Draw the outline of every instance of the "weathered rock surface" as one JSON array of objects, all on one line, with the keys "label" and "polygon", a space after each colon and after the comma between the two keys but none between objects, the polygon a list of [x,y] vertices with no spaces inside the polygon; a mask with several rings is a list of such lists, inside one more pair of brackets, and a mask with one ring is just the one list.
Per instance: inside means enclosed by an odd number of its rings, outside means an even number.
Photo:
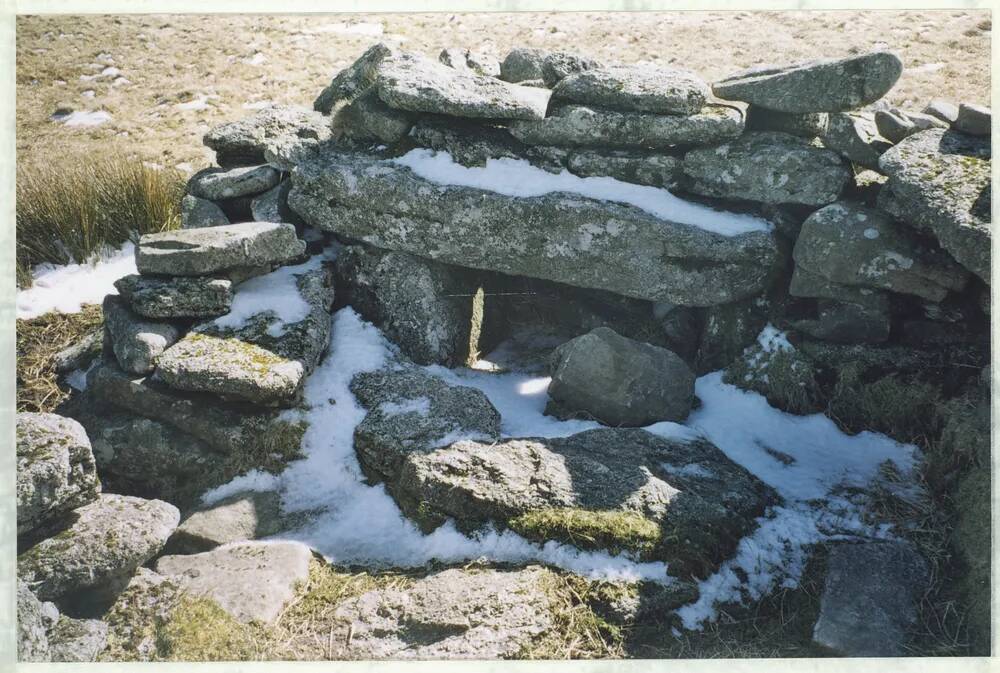
[{"label": "weathered rock surface", "polygon": [[[597,516],[628,515],[652,528],[645,549],[630,549],[642,557],[666,560],[675,574],[704,573],[717,564],[749,529],[773,496],[769,489],[708,442],[668,440],[639,429],[603,429],[589,430],[563,439],[519,438],[487,443],[464,439],[430,452],[408,453],[392,491],[402,510],[428,530],[453,517],[462,530],[473,530],[487,523],[513,526],[518,532],[541,541],[553,534],[588,548],[615,548],[617,540],[576,537],[572,522],[575,512]],[[542,513],[564,517],[564,530],[529,527],[520,517]],[[623,530],[611,534],[627,535]]]},{"label": "weathered rock surface", "polygon": [[746,117],[746,129],[753,131],[773,131],[786,133],[810,139],[816,137],[821,137],[826,133],[830,115],[822,112],[806,113],[788,113],[771,110],[754,105],[750,105],[747,110]]},{"label": "weathered rock surface", "polygon": [[891,143],[880,136],[872,116],[854,113],[835,113],[830,115],[826,130],[822,137],[825,147],[836,151],[849,160],[861,166],[877,170],[879,156],[891,147]]},{"label": "weathered rock surface", "polygon": [[818,60],[783,66],[762,66],[735,73],[712,84],[713,93],[723,99],[743,101],[776,111],[792,113],[837,112],[859,108],[878,100],[889,91],[901,75],[903,67],[899,58],[893,53],[876,51],[858,56],[834,60]]},{"label": "weathered rock surface", "polygon": [[183,229],[190,229],[229,225],[230,221],[222,209],[212,201],[188,194],[181,199],[181,220]]},{"label": "weathered rock surface", "polygon": [[620,111],[577,105],[561,105],[540,121],[520,121],[510,124],[510,132],[515,138],[532,145],[552,145],[578,147],[597,147],[635,149],[699,145],[709,145],[738,137],[743,129],[743,114],[737,107],[711,104],[690,115],[667,115]]},{"label": "weathered rock surface", "polygon": [[515,657],[521,649],[553,627],[552,612],[543,583],[546,571],[535,565],[516,571],[483,570],[471,572],[458,569],[445,570],[418,581],[406,588],[375,590],[344,602],[334,613],[351,636],[337,639],[344,644],[339,654],[347,658],[372,659],[494,659]]},{"label": "weathered rock surface", "polygon": [[833,282],[819,275],[812,273],[803,267],[796,264],[789,287],[789,294],[796,297],[809,297],[848,302],[884,312],[889,310],[889,296],[886,292],[865,287],[851,286]]},{"label": "weathered rock surface", "polygon": [[957,119],[959,111],[959,107],[952,103],[942,100],[933,100],[921,111],[925,114],[928,114],[933,116],[949,125],[953,124]]},{"label": "weathered rock surface", "polygon": [[301,223],[300,217],[287,206],[287,196],[291,186],[290,181],[284,180],[275,187],[252,199],[250,208],[253,220],[263,222],[285,222],[297,225]]},{"label": "weathered rock surface", "polygon": [[581,71],[562,78],[554,87],[551,98],[555,102],[567,102],[613,109],[661,114],[689,115],[698,113],[704,106],[710,94],[709,87],[702,79],[692,72],[683,69],[640,65],[636,66],[605,66]]},{"label": "weathered rock surface", "polygon": [[591,58],[574,53],[559,51],[546,53],[541,62],[541,77],[545,87],[554,88],[562,79],[581,72],[602,67],[601,63]]},{"label": "weathered rock surface", "polygon": [[192,554],[208,551],[225,544],[262,538],[279,532],[281,524],[281,503],[279,493],[271,491],[263,492],[249,491],[231,496],[211,505],[204,506],[189,515],[178,527],[168,542],[165,551],[171,554]]},{"label": "weathered rock surface", "polygon": [[816,319],[800,320],[793,322],[795,329],[815,339],[844,343],[880,343],[888,340],[891,327],[891,316],[888,311],[849,302],[826,300],[819,300],[818,305],[818,315]]},{"label": "weathered rock surface", "polygon": [[111,494],[102,494],[93,502],[75,510],[76,519],[71,526],[51,538],[45,539],[21,554],[17,558],[18,577],[26,582],[41,600],[56,600],[72,592],[87,589],[110,591],[120,589],[137,568],[159,552],[179,522],[179,513],[176,507],[165,502]]},{"label": "weathered rock surface", "polygon": [[917,619],[919,601],[929,581],[928,565],[911,543],[902,542],[868,542],[860,544],[843,544],[835,546],[830,554],[825,587],[821,598],[820,615],[813,632],[813,640],[843,656],[866,657],[902,656],[909,631]]},{"label": "weathered rock surface", "polygon": [[500,65],[500,79],[512,83],[522,82],[528,80],[543,80],[543,74],[542,67],[546,54],[544,50],[528,48],[515,48],[508,53]]},{"label": "weathered rock surface", "polygon": [[568,155],[567,167],[573,173],[580,176],[606,176],[637,184],[673,189],[679,186],[684,180],[682,156],[661,152],[621,151],[603,151],[594,149],[574,151]]},{"label": "weathered rock surface", "polygon": [[339,251],[336,263],[337,286],[343,289],[345,300],[366,319],[377,325],[410,358],[419,364],[442,364],[451,366],[464,365],[469,356],[474,307],[473,300],[479,286],[474,273],[462,268],[445,265],[404,253],[380,250],[363,246],[348,246]]},{"label": "weathered rock surface", "polygon": [[312,553],[308,547],[298,542],[244,542],[193,555],[175,555],[162,557],[156,562],[155,571],[190,594],[205,596],[213,600],[236,619],[244,622],[257,621],[265,624],[273,622],[295,595],[296,588],[307,581]]},{"label": "weathered rock surface", "polygon": [[972,135],[981,136],[989,136],[991,133],[991,109],[984,106],[966,103],[962,103],[959,107],[957,116],[954,123],[954,128],[959,131]]},{"label": "weathered rock surface", "polygon": [[881,170],[891,178],[879,197],[879,206],[908,225],[933,234],[945,250],[961,264],[990,284],[991,216],[991,152],[989,140],[944,130],[930,130],[913,135],[883,154],[880,160]]},{"label": "weathered rock surface", "polygon": [[101,354],[104,341],[104,331],[102,326],[84,335],[80,340],[53,356],[53,369],[60,374],[66,374],[77,369],[85,369],[93,359]]},{"label": "weathered rock surface", "polygon": [[54,662],[95,662],[99,653],[107,646],[108,626],[105,622],[94,619],[75,619],[65,616],[61,616],[54,628],[49,632],[48,637],[50,649],[50,660]]},{"label": "weathered rock surface", "polygon": [[223,338],[192,332],[160,356],[158,363],[158,376],[171,387],[182,391],[211,393],[226,399],[241,399],[267,406],[288,406],[294,404],[300,395],[306,372],[301,362],[281,357],[268,350],[235,338]]},{"label": "weathered rock surface", "polygon": [[306,244],[298,239],[292,224],[264,222],[248,222],[232,225],[190,230],[182,230],[143,235],[136,249],[136,265],[140,274],[159,274],[173,276],[194,276],[207,275],[220,271],[278,263],[286,263],[302,255]]},{"label": "weathered rock surface", "polygon": [[378,142],[390,145],[399,141],[408,134],[414,123],[415,114],[390,107],[380,99],[374,86],[356,97],[349,103],[337,110],[334,114],[333,126],[336,131],[341,131],[349,138],[360,141]]},{"label": "weathered rock surface", "polygon": [[439,60],[446,65],[461,70],[468,70],[478,75],[494,77],[500,77],[501,68],[499,59],[487,52],[456,48],[445,48],[439,55]]},{"label": "weathered rock surface", "polygon": [[635,208],[558,192],[530,198],[517,198],[475,188],[440,185],[419,177],[408,168],[360,156],[332,152],[295,168],[289,202],[310,225],[369,243],[376,247],[412,253],[447,263],[557,281],[576,286],[602,289],[642,299],[662,300],[684,305],[708,305],[737,299],[761,290],[779,254],[773,232],[759,231],[728,237],[692,226],[661,219]]},{"label": "weathered rock surface", "polygon": [[896,108],[885,110],[877,110],[874,114],[874,118],[879,134],[894,144],[920,131],[935,128],[947,128],[948,125],[932,115],[900,110]]},{"label": "weathered rock surface", "polygon": [[266,160],[265,153],[286,145],[298,145],[307,146],[328,139],[331,135],[329,120],[321,114],[303,108],[273,105],[243,119],[214,127],[203,139],[204,144],[216,152],[217,163],[224,168],[263,164]]},{"label": "weathered rock surface", "polygon": [[351,382],[351,391],[368,413],[354,431],[355,449],[362,467],[370,479],[394,481],[404,458],[412,452],[427,452],[461,438],[496,440],[500,433],[500,415],[482,392],[470,387],[451,385],[419,368],[409,365],[399,365],[377,371],[358,374]]},{"label": "weathered rock surface", "polygon": [[157,358],[180,338],[181,334],[177,327],[168,323],[153,322],[138,315],[131,311],[121,297],[114,295],[107,295],[103,302],[104,327],[116,359],[121,367],[127,371],[137,374],[145,374],[151,372],[156,365]]},{"label": "weathered rock surface", "polygon": [[833,204],[817,211],[806,220],[793,251],[795,262],[810,272],[837,283],[916,295],[932,301],[941,301],[950,290],[962,290],[969,275],[941,251],[925,247],[903,226],[876,210],[845,201]]},{"label": "weathered rock surface", "polygon": [[51,656],[47,633],[51,625],[53,611],[58,618],[58,612],[53,604],[40,602],[22,580],[18,579],[16,583],[16,624],[17,660],[21,662],[44,662],[51,661]]},{"label": "weathered rock surface", "polygon": [[17,535],[26,533],[47,522],[65,515],[70,511],[96,499],[101,490],[90,442],[83,427],[75,420],[48,413],[17,413],[16,426],[16,497]]},{"label": "weathered rock surface", "polygon": [[205,277],[177,277],[169,278],[144,276],[133,274],[115,281],[115,286],[121,296],[134,312],[146,318],[155,319],[210,317],[222,315],[230,310],[233,296],[232,283],[229,279]]},{"label": "weathered rock surface", "polygon": [[544,119],[550,93],[546,90],[510,84],[497,79],[459,71],[421,56],[406,54],[382,60],[376,67],[377,73],[373,84],[380,98],[391,107],[412,112],[443,114],[459,117],[491,119]]},{"label": "weathered rock surface", "polygon": [[683,169],[691,179],[688,189],[696,193],[714,197],[738,199],[774,204],[783,203],[796,203],[816,206],[830,203],[836,200],[851,177],[851,172],[837,153],[816,147],[803,138],[775,132],[749,132],[733,141],[714,147],[693,149],[685,155]]},{"label": "weathered rock surface", "polygon": [[328,116],[342,100],[349,102],[372,86],[377,74],[379,65],[385,60],[400,55],[398,50],[382,43],[378,43],[369,48],[352,64],[338,73],[316,99],[313,104],[314,110]]},{"label": "weathered rock surface", "polygon": [[689,414],[694,394],[694,374],[681,358],[671,351],[624,337],[607,327],[601,327],[567,342],[553,352],[551,362],[552,380],[547,391],[551,400],[545,412],[562,417],[582,416],[594,418],[609,426],[644,426],[660,421],[682,421]]},{"label": "weathered rock surface", "polygon": [[278,184],[281,175],[272,166],[262,165],[260,166],[247,166],[228,169],[216,168],[205,169],[191,178],[188,185],[189,193],[200,198],[216,201],[254,195],[267,191]]},{"label": "weathered rock surface", "polygon": [[175,583],[147,568],[140,567],[103,619],[109,626],[109,642],[113,642],[115,647],[126,651],[134,661],[150,661],[156,657],[161,644],[158,640],[159,633],[157,627],[170,622],[172,611],[177,605],[182,593]]}]

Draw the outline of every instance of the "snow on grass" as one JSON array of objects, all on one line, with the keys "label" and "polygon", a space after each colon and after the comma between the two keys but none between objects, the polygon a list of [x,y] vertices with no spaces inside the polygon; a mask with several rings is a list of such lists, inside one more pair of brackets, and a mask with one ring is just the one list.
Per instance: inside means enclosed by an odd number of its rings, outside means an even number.
[{"label": "snow on grass", "polygon": [[748,233],[773,230],[773,225],[764,219],[750,215],[720,211],[701,204],[685,201],[664,189],[627,183],[610,177],[579,177],[565,170],[557,174],[535,167],[525,160],[508,158],[488,159],[484,167],[465,167],[453,161],[449,153],[425,149],[415,149],[391,162],[410,168],[418,176],[436,183],[478,188],[514,197],[534,197],[556,192],[570,193],[594,199],[631,205],[659,218],[695,227],[724,236],[735,236]]},{"label": "snow on grass", "polygon": [[297,283],[298,276],[319,268],[327,257],[323,255],[316,255],[303,264],[282,267],[273,272],[252,278],[240,284],[236,288],[230,312],[214,320],[216,326],[224,328],[239,329],[245,326],[252,317],[264,313],[271,313],[275,319],[269,326],[267,331],[270,336],[277,338],[284,333],[286,325],[295,323],[305,319],[310,313],[310,306],[300,295]]},{"label": "snow on grass", "polygon": [[32,272],[33,283],[30,288],[16,291],[16,318],[21,319],[34,318],[49,312],[72,313],[79,312],[84,304],[100,304],[107,294],[117,294],[113,282],[123,276],[136,273],[133,243],[127,243],[120,249],[93,256],[87,263],[79,264],[57,265],[46,263],[37,265]]},{"label": "snow on grass", "polygon": [[99,111],[76,111],[66,114],[52,115],[51,120],[61,123],[68,127],[89,127],[99,125],[111,120],[112,116],[106,111],[101,110]]}]

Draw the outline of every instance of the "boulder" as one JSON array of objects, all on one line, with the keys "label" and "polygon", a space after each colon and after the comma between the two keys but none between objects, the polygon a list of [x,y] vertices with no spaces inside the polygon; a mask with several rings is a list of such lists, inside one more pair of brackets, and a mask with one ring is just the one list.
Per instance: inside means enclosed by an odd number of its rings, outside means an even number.
[{"label": "boulder", "polygon": [[500,79],[512,83],[518,83],[530,80],[543,80],[543,74],[542,66],[546,54],[544,50],[528,48],[516,48],[511,50],[500,64]]},{"label": "boulder", "polygon": [[967,103],[962,103],[959,107],[957,116],[953,125],[956,130],[972,135],[979,136],[991,136],[991,109],[984,106]]},{"label": "boulder", "polygon": [[818,302],[818,315],[816,319],[798,320],[793,323],[795,329],[815,339],[844,343],[881,343],[888,340],[891,327],[891,315],[888,311],[849,302],[828,300],[824,299]]},{"label": "boulder", "polygon": [[50,660],[54,662],[94,662],[107,645],[108,633],[108,626],[105,622],[95,619],[75,619],[65,616],[61,616],[54,628],[49,632],[48,637],[50,649]]},{"label": "boulder", "polygon": [[881,154],[891,147],[891,143],[880,136],[874,120],[870,115],[851,113],[830,113],[826,130],[822,137],[823,143],[826,147],[839,153],[850,161],[865,168],[878,169],[878,161]]},{"label": "boulder", "polygon": [[500,415],[482,392],[471,387],[453,386],[415,366],[399,364],[379,371],[358,374],[351,381],[350,388],[367,414],[354,431],[354,445],[362,468],[370,480],[394,482],[402,462],[409,453],[427,452],[461,438],[496,440],[500,433]]},{"label": "boulder", "polygon": [[121,297],[114,295],[107,295],[103,302],[103,309],[105,332],[118,363],[124,370],[137,374],[146,374],[152,371],[156,365],[157,358],[180,338],[181,332],[176,326],[166,323],[147,320],[131,311]]},{"label": "boulder", "polygon": [[683,169],[691,180],[688,189],[695,193],[713,197],[754,201],[772,204],[791,203],[819,206],[836,201],[851,177],[851,171],[836,152],[816,147],[803,138],[776,132],[750,132],[733,141],[713,147],[692,149],[685,155]]},{"label": "boulder", "polygon": [[104,340],[104,331],[101,327],[88,333],[73,344],[53,356],[53,368],[57,374],[67,374],[78,369],[84,369],[102,352]]},{"label": "boulder", "polygon": [[181,199],[181,228],[190,229],[228,225],[230,221],[223,210],[215,202],[188,194]]},{"label": "boulder", "polygon": [[224,610],[241,622],[273,623],[296,594],[296,590],[307,581],[312,553],[308,547],[299,542],[246,542],[229,545],[201,554],[163,556],[155,563],[155,571],[190,595],[207,597],[214,601]]},{"label": "boulder", "polygon": [[238,224],[199,229],[170,231],[141,236],[136,252],[136,265],[140,274],[157,274],[173,276],[194,276],[209,275],[219,271],[289,262],[302,255],[306,244],[297,238],[294,226],[290,224],[265,222],[247,222]]},{"label": "boulder", "polygon": [[266,152],[291,146],[307,147],[330,138],[331,134],[329,119],[319,113],[297,107],[273,105],[243,119],[216,126],[203,137],[204,144],[216,152],[216,162],[223,168],[260,165],[266,161]]},{"label": "boulder", "polygon": [[546,90],[510,84],[494,78],[459,71],[421,56],[407,54],[382,60],[375,68],[376,74],[373,85],[381,99],[391,107],[412,112],[442,114],[459,117],[486,119],[544,119],[550,93]]},{"label": "boulder", "polygon": [[612,426],[642,426],[661,421],[682,421],[689,415],[694,394],[694,374],[680,357],[671,351],[621,336],[610,328],[601,327],[567,342],[554,351],[551,358],[551,382],[548,389],[550,401],[545,413],[561,417],[585,416]]},{"label": "boulder", "polygon": [[947,101],[941,100],[932,100],[921,112],[933,116],[949,125],[953,124],[957,119],[959,111],[959,107]]},{"label": "boulder", "polygon": [[41,600],[59,600],[82,590],[93,590],[103,595],[120,591],[136,569],[158,554],[179,522],[179,513],[176,507],[165,502],[112,494],[102,494],[93,502],[74,510],[75,522],[53,537],[44,540],[19,555],[17,561],[18,577],[27,583]]},{"label": "boulder", "polygon": [[334,113],[333,128],[343,133],[349,138],[359,141],[377,142],[391,145],[398,142],[408,134],[413,125],[415,114],[390,107],[379,98],[375,88],[370,88]]},{"label": "boulder", "polygon": [[859,108],[874,102],[886,94],[900,77],[903,67],[901,60],[893,53],[877,51],[849,58],[810,61],[784,66],[760,66],[735,73],[713,84],[712,91],[718,98],[743,101],[769,109],[789,113],[838,112]]},{"label": "boulder", "polygon": [[605,66],[584,70],[564,77],[555,86],[552,92],[552,102],[557,103],[565,102],[611,109],[662,114],[693,115],[701,111],[710,95],[709,86],[694,73],[683,69],[641,65],[631,66]]},{"label": "boulder", "polygon": [[341,102],[349,102],[372,86],[377,74],[379,65],[385,60],[399,56],[399,52],[396,48],[388,46],[382,43],[378,43],[369,48],[352,64],[338,73],[316,99],[313,105],[314,110],[325,115],[330,115]]},{"label": "boulder", "polygon": [[989,139],[936,129],[915,134],[884,153],[880,159],[881,170],[890,178],[879,198],[879,206],[908,225],[933,235],[953,258],[989,284],[990,280],[991,220],[991,151]]},{"label": "boulder", "polygon": [[682,156],[665,152],[646,152],[633,150],[605,151],[595,149],[572,151],[568,158],[568,169],[574,174],[585,177],[594,176],[607,176],[626,182],[663,188],[672,190],[679,187],[684,179]]},{"label": "boulder", "polygon": [[299,400],[306,373],[301,362],[284,358],[266,349],[236,338],[223,338],[192,332],[160,356],[158,363],[158,376],[170,387],[182,391],[210,393],[226,399],[239,399],[266,406],[292,406]]},{"label": "boulder", "polygon": [[216,201],[254,195],[267,191],[277,185],[280,179],[280,173],[272,166],[263,165],[259,166],[246,166],[228,169],[216,168],[205,169],[194,175],[188,183],[189,193],[200,198]]},{"label": "boulder", "polygon": [[48,413],[36,413],[20,412],[16,418],[16,503],[17,535],[23,535],[46,523],[64,516],[72,510],[96,499],[101,490],[90,442],[83,427],[75,420]]},{"label": "boulder", "polygon": [[225,544],[263,538],[280,532],[282,520],[280,494],[272,491],[248,491],[234,495],[198,509],[183,520],[168,542],[165,551],[171,554],[192,554],[208,551]]},{"label": "boulder", "polygon": [[132,274],[115,281],[115,287],[124,300],[136,314],[149,319],[200,318],[223,315],[230,310],[233,298],[233,284],[229,279],[205,277],[157,277]]},{"label": "boulder", "polygon": [[473,571],[450,569],[436,573],[407,587],[378,589],[344,601],[336,610],[335,615],[346,633],[338,633],[336,657],[351,659],[490,659],[515,658],[522,649],[554,627],[552,609],[545,587],[546,571],[536,565],[510,571],[488,569]]},{"label": "boulder", "polygon": [[896,108],[877,110],[874,114],[874,120],[879,134],[893,144],[898,143],[917,132],[933,128],[947,128],[948,124],[941,121],[933,115],[903,111]]},{"label": "boulder", "polygon": [[927,248],[904,227],[877,210],[849,202],[842,201],[818,210],[805,221],[793,251],[796,265],[836,283],[915,295],[933,301],[943,300],[949,291],[962,290],[968,279],[968,274],[939,249]]},{"label": "boulder", "polygon": [[176,429],[195,437],[217,452],[248,460],[261,458],[276,453],[286,456],[297,454],[304,426],[295,420],[279,418],[280,412],[226,402],[205,396],[187,395],[171,389],[149,378],[136,378],[107,363],[102,363],[88,373],[87,396],[98,403],[123,410],[167,424]]},{"label": "boulder", "polygon": [[500,77],[501,68],[499,60],[491,54],[484,52],[458,48],[446,48],[439,53],[439,60],[444,64],[459,70],[466,70],[478,75],[494,77]]},{"label": "boulder", "polygon": [[826,133],[830,115],[824,112],[800,113],[789,113],[772,110],[754,105],[750,105],[747,110],[746,119],[746,129],[752,131],[770,131],[781,132],[809,139],[822,136]]},{"label": "boulder", "polygon": [[[442,262],[606,290],[641,299],[664,300],[683,305],[707,305],[736,299],[761,290],[778,256],[775,236],[762,221],[758,230],[730,236],[660,218],[637,208],[556,192],[525,199],[477,188],[438,184],[417,175],[410,168],[358,155],[332,152],[296,167],[289,203],[310,225],[383,248],[420,255]],[[697,211],[698,222],[713,220],[719,214],[706,209]]]},{"label": "boulder", "polygon": [[22,580],[18,579],[16,583],[16,626],[17,660],[23,663],[30,662],[47,662],[52,660],[47,632],[54,617],[58,619],[58,611],[53,604],[40,602]]},{"label": "boulder", "polygon": [[[474,272],[420,258],[409,254],[354,245],[344,247],[338,254],[336,265],[337,286],[342,289],[343,299],[369,321],[376,325],[410,358],[418,364],[443,364],[449,366],[460,366],[467,362],[472,348],[474,300],[479,284]],[[478,320],[482,322],[482,309],[480,305]]]},{"label": "boulder", "polygon": [[473,531],[488,523],[508,528],[538,542],[556,540],[583,548],[630,553],[639,558],[667,561],[674,576],[703,575],[717,566],[755,524],[755,520],[775,498],[770,489],[708,442],[690,437],[683,440],[666,439],[641,429],[601,428],[562,438],[515,438],[489,442],[462,439],[432,451],[408,453],[390,490],[402,510],[428,531],[452,518],[462,531]]},{"label": "boulder", "polygon": [[743,114],[738,108],[726,105],[710,104],[691,115],[668,115],[612,110],[571,104],[560,106],[551,111],[548,117],[538,121],[520,121],[511,123],[510,132],[516,138],[530,145],[547,145],[625,149],[660,149],[678,146],[709,145],[738,137],[743,130]]},{"label": "boulder", "polygon": [[896,541],[873,541],[856,544],[838,544],[830,551],[827,575],[820,603],[820,614],[813,631],[813,641],[844,657],[879,657],[904,656],[909,630],[915,625],[921,598],[930,581],[928,564],[911,543]]}]

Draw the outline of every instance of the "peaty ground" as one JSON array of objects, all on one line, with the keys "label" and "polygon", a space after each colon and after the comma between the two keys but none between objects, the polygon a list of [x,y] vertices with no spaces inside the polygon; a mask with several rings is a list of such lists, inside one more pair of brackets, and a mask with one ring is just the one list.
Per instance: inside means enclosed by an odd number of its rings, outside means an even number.
[{"label": "peaty ground", "polygon": [[[709,81],[753,64],[845,56],[878,48],[890,48],[901,55],[907,71],[886,98],[892,104],[919,110],[932,98],[988,103],[990,18],[989,11],[949,10],[914,12],[877,11],[767,12],[386,14],[378,15],[210,15],[22,16],[17,18],[16,55],[16,120],[18,161],[54,161],[68,153],[100,154],[112,147],[159,166],[195,170],[212,163],[212,155],[201,143],[201,136],[214,125],[243,117],[267,102],[308,106],[337,71],[350,63],[374,42],[383,41],[435,57],[445,46],[484,48],[501,57],[512,47],[524,46],[575,51],[610,61],[632,62],[642,60],[691,68]],[[50,119],[59,107],[77,112],[75,127]]]}]

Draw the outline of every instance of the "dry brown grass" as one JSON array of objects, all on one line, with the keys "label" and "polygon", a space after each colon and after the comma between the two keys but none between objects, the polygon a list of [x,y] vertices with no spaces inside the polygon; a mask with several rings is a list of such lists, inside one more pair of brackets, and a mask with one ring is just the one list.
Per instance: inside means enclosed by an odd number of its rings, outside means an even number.
[{"label": "dry brown grass", "polygon": [[[68,148],[94,152],[114,145],[127,154],[168,167],[199,168],[212,162],[212,155],[201,143],[201,136],[212,126],[250,114],[243,104],[269,100],[277,103],[310,105],[329,79],[375,41],[400,42],[404,48],[435,56],[445,46],[483,47],[501,56],[514,45],[578,51],[603,59],[628,62],[646,60],[683,65],[711,80],[756,63],[848,55],[884,45],[899,52],[907,70],[886,100],[905,107],[921,108],[932,98],[988,102],[990,17],[985,9],[939,11],[883,11],[552,13],[321,15],[203,15],[21,16],[16,21],[16,117],[18,158],[61,157]],[[73,129],[49,120],[61,103],[79,110],[107,110],[114,119],[99,127]],[[378,36],[327,31],[331,25],[344,22],[382,24],[385,33]],[[89,64],[116,66],[130,83],[114,85],[112,79],[83,81],[79,78],[97,73]],[[207,96],[205,110],[180,110],[175,105]],[[259,51],[267,60],[255,66],[248,62]]]}]

